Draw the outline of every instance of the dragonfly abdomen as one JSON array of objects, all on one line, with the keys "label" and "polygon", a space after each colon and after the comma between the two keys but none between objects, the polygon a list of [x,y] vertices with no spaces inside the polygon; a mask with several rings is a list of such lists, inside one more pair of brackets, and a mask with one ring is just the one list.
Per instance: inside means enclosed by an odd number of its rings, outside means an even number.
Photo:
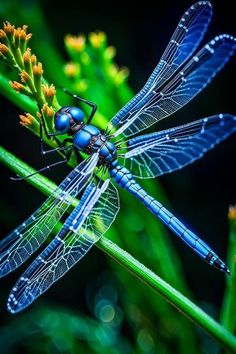
[{"label": "dragonfly abdomen", "polygon": [[208,263],[213,266],[221,270],[222,271],[229,272],[228,269],[224,263],[208,245],[194,233],[191,231],[170,212],[160,203],[153,198],[148,195],[144,197],[139,194],[137,196],[145,205],[148,209],[164,223],[179,237],[191,248],[202,258]]},{"label": "dragonfly abdomen", "polygon": [[110,174],[118,184],[121,187],[127,190],[135,196],[141,201],[142,201],[147,208],[165,224],[179,237],[202,258],[208,263],[213,266],[226,273],[230,274],[229,270],[225,264],[209,246],[194,233],[191,231],[170,212],[160,203],[152,197],[137,183],[132,175],[129,170],[124,167],[120,166],[117,161],[116,161],[111,164]]}]

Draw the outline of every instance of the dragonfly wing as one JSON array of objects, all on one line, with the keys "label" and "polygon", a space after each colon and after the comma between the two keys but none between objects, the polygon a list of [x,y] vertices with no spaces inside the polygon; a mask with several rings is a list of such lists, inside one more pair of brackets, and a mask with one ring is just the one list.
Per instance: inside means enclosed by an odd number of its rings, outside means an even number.
[{"label": "dragonfly wing", "polygon": [[180,126],[155,133],[145,135],[131,139],[128,143],[128,151],[123,155],[124,159],[124,165],[131,171],[134,176],[141,178],[151,178],[177,170],[189,164],[202,157],[210,149],[236,131],[236,117],[229,114],[219,114]]},{"label": "dragonfly wing", "polygon": [[122,133],[127,137],[135,134],[149,127],[158,121],[168,116],[178,110],[186,104],[204,88],[209,84],[213,77],[222,69],[234,52],[236,48],[236,39],[228,35],[220,35],[206,45],[190,60],[178,71],[160,88],[154,83],[142,99],[138,102],[137,106],[129,110],[125,116],[121,118],[116,126],[119,128],[112,136],[117,136]]},{"label": "dragonfly wing", "polygon": [[200,1],[189,8],[182,17],[174,33],[157,66],[148,81],[149,87],[154,83],[159,87],[190,58],[201,42],[208,28],[212,15],[212,5],[208,2]]},{"label": "dragonfly wing", "polygon": [[88,182],[98,161],[98,155],[96,154],[89,159],[91,160],[85,160],[78,165],[63,181],[46,200],[39,209],[17,228],[0,242],[0,276],[3,277],[26,261],[31,254],[42,244],[53,229],[58,221],[70,206],[73,200],[85,186]]},{"label": "dragonfly wing", "polygon": [[97,185],[90,183],[84,192],[80,202],[68,218],[59,233],[43,252],[37,258],[18,281],[9,296],[8,305],[9,311],[13,313],[20,311],[29,305],[39,296],[44,292],[56,281],[60,278],[85,255],[98,239],[103,235],[113,222],[119,209],[119,201],[117,191],[110,181],[106,181]]},{"label": "dragonfly wing", "polygon": [[129,102],[113,117],[108,127],[109,130],[121,127],[125,122],[130,113],[139,109],[143,106],[146,96],[152,87],[155,86],[156,90],[175,72],[186,62],[197,48],[201,41],[208,27],[212,14],[212,8],[210,3],[205,1],[201,1],[191,6],[186,12],[185,12],[178,25],[158,64],[149,78],[142,90]]}]

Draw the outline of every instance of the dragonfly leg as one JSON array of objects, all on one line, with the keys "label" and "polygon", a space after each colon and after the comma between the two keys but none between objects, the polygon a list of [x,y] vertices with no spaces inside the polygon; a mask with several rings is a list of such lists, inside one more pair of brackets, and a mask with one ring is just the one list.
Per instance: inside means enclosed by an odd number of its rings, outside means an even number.
[{"label": "dragonfly leg", "polygon": [[96,112],[97,108],[97,105],[94,103],[88,100],[84,99],[80,97],[75,94],[72,93],[65,88],[62,88],[63,91],[72,97],[86,104],[92,108],[92,110],[88,118],[87,124],[89,124],[91,121],[93,117]]},{"label": "dragonfly leg", "polygon": [[57,148],[49,149],[45,149],[45,147],[43,139],[43,124],[44,123],[40,122],[40,152],[42,155],[46,155],[46,154],[58,151],[63,153],[64,151],[69,149],[71,147],[64,144],[67,142],[71,142],[74,140],[71,138],[67,138],[62,141],[62,142],[58,139],[55,136],[54,139],[58,145],[58,147]]},{"label": "dragonfly leg", "polygon": [[12,181],[13,180],[18,180],[16,181],[24,180],[37,174],[43,172],[47,170],[50,170],[55,167],[66,163],[68,162],[71,156],[73,150],[73,146],[71,146],[69,151],[66,153],[65,158],[65,159],[56,162],[46,166],[36,171],[35,172],[24,177],[16,176],[18,177],[10,177]]},{"label": "dragonfly leg", "polygon": [[60,133],[54,132],[53,133],[48,131],[48,129],[45,121],[44,116],[42,113],[42,107],[38,104],[37,103],[39,111],[41,115],[40,128],[40,135],[41,133],[40,138],[43,133],[43,130],[45,134],[48,139],[53,138],[55,139],[58,144],[59,144],[59,140],[55,137],[61,134]]}]

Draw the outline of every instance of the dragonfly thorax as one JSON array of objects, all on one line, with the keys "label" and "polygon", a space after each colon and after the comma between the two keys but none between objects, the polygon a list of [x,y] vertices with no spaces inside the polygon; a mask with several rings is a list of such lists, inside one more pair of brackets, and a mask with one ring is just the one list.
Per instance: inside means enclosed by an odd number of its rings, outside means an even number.
[{"label": "dragonfly thorax", "polygon": [[107,164],[113,161],[117,158],[117,153],[115,145],[112,142],[108,141],[106,136],[102,134],[100,130],[96,127],[92,125],[83,125],[81,128],[74,136],[73,145],[74,143],[75,148],[88,154],[92,154],[98,152],[99,152],[99,159],[101,164]]}]

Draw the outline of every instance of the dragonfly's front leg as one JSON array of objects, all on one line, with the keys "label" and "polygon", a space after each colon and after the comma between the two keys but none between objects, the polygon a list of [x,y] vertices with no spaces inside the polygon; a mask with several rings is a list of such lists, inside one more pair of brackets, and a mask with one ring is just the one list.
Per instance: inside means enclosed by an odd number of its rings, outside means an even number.
[{"label": "dragonfly's front leg", "polygon": [[143,202],[146,207],[166,225],[179,237],[202,258],[209,264],[230,275],[230,272],[228,268],[225,264],[209,246],[195,234],[191,231],[170,212],[160,203],[148,194],[135,180],[130,172],[125,168],[119,165],[116,161],[110,169],[110,174],[119,185],[121,187],[127,190]]},{"label": "dragonfly's front leg", "polygon": [[[70,148],[71,147],[64,145],[68,142],[70,142],[72,145],[73,138],[67,138],[62,141],[62,142],[58,139],[57,139],[55,135],[51,136],[49,136],[47,131],[45,127],[45,123],[43,123],[43,119],[41,122],[40,120],[40,151],[41,155],[44,155],[55,152],[60,152],[65,156],[64,152]],[[48,138],[49,138],[53,137],[59,147],[51,149],[46,149],[44,144],[43,135],[43,131],[44,131],[47,137]]]},{"label": "dragonfly's front leg", "polygon": [[72,93],[65,88],[62,88],[63,91],[69,95],[77,100],[82,102],[86,104],[90,107],[92,108],[92,109],[89,115],[87,122],[88,125],[91,121],[96,112],[97,108],[97,105],[94,103],[90,101],[78,96],[78,95]]}]

